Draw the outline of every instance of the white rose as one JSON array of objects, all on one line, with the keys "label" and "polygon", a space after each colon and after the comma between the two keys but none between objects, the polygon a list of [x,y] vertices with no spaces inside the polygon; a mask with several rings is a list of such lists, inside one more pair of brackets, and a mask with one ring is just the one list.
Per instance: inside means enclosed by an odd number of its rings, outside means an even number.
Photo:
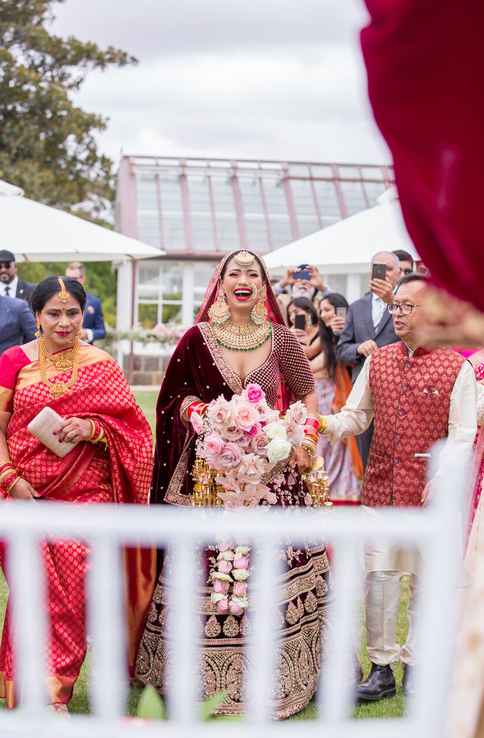
[{"label": "white rose", "polygon": [[285,426],[278,422],[272,422],[263,428],[263,432],[271,439],[281,439],[286,440],[287,436],[287,432]]},{"label": "white rose", "polygon": [[211,595],[211,599],[212,603],[216,604],[218,602],[226,598],[227,595],[225,594],[218,593],[212,592]]},{"label": "white rose", "polygon": [[237,605],[243,609],[247,609],[248,607],[248,599],[245,597],[238,597],[234,595],[232,597],[232,602]]},{"label": "white rose", "polygon": [[233,578],[237,581],[244,581],[248,579],[249,577],[249,571],[245,569],[234,569],[232,572]]},{"label": "white rose", "polygon": [[245,556],[250,552],[250,548],[247,546],[237,546],[235,551],[235,555],[236,557],[241,556]]},{"label": "white rose", "polygon": [[267,445],[267,453],[269,461],[272,465],[278,462],[288,458],[291,452],[291,444],[286,440],[282,438],[275,438]]}]

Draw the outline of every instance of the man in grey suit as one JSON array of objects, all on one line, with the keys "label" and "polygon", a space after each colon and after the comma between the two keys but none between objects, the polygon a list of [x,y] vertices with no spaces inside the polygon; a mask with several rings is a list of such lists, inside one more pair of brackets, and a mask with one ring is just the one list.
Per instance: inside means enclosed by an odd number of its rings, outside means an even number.
[{"label": "man in grey suit", "polygon": [[24,300],[0,295],[0,355],[9,348],[13,346],[29,342],[35,338],[36,327],[34,317],[28,305]]},{"label": "man in grey suit", "polygon": [[[386,273],[383,279],[370,279],[370,291],[350,306],[348,312],[345,327],[339,339],[336,351],[337,360],[352,368],[352,380],[355,381],[363,366],[365,360],[375,349],[398,341],[387,305],[391,301],[393,289],[401,275],[400,263],[396,255],[391,252],[382,251],[374,255],[371,262],[371,272],[374,264],[382,265],[379,270]],[[364,465],[366,466],[373,430],[373,425],[366,432],[357,437],[358,444]]]}]

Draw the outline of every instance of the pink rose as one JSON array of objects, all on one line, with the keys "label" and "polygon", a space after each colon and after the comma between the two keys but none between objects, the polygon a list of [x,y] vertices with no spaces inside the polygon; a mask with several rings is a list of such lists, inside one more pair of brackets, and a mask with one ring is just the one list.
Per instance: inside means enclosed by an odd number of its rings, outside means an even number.
[{"label": "pink rose", "polygon": [[268,437],[264,433],[260,433],[251,439],[251,450],[255,453],[259,453],[263,452],[267,445],[268,445],[269,441]]},{"label": "pink rose", "polygon": [[258,414],[253,405],[246,401],[240,399],[233,403],[233,415],[235,423],[239,428],[246,432],[248,432],[259,420]]},{"label": "pink rose", "polygon": [[214,592],[221,594],[226,594],[229,590],[230,586],[230,582],[227,582],[216,579],[213,583],[213,586]]},{"label": "pink rose", "polygon": [[303,426],[290,422],[287,427],[287,437],[290,441],[293,446],[300,446],[305,436]]},{"label": "pink rose", "polygon": [[230,414],[230,404],[223,396],[219,396],[218,398],[210,403],[207,412],[207,416],[211,424],[217,427],[223,426],[228,422]]},{"label": "pink rose", "polygon": [[289,422],[300,425],[305,423],[308,416],[307,407],[301,402],[299,401],[294,403],[290,406],[287,414]]},{"label": "pink rose", "polygon": [[199,435],[203,432],[204,429],[202,417],[196,412],[191,413],[190,421],[193,429],[196,434]]},{"label": "pink rose", "polygon": [[245,570],[249,568],[249,558],[245,556],[241,556],[243,557],[239,557],[234,560],[234,567],[237,569],[245,569]]},{"label": "pink rose", "polygon": [[234,442],[239,441],[243,438],[244,432],[238,426],[232,425],[228,425],[223,427],[222,432],[223,436],[227,441]]},{"label": "pink rose", "polygon": [[218,570],[223,573],[228,574],[229,574],[232,569],[232,565],[230,561],[223,560],[218,563]]},{"label": "pink rose", "polygon": [[247,583],[243,582],[235,582],[233,586],[233,591],[234,595],[241,597],[244,597],[247,593],[248,586]]},{"label": "pink rose", "polygon": [[235,616],[239,616],[243,614],[243,609],[238,603],[231,601],[229,606],[230,612],[231,614]]},{"label": "pink rose", "polygon": [[217,611],[219,614],[225,614],[228,612],[229,608],[228,598],[224,598],[220,600],[219,600],[216,605]]},{"label": "pink rose", "polygon": [[234,443],[230,443],[225,444],[221,454],[219,458],[220,460],[220,466],[225,469],[228,469],[236,467],[240,464],[242,454],[238,446]]},{"label": "pink rose", "polygon": [[211,456],[217,456],[221,454],[223,450],[224,446],[224,441],[220,436],[215,433],[210,433],[205,437],[204,444],[204,448],[207,454]]},{"label": "pink rose", "polygon": [[241,483],[257,484],[266,472],[268,468],[266,461],[261,457],[254,454],[247,454],[242,458],[238,472],[238,477]]},{"label": "pink rose", "polygon": [[257,383],[251,383],[246,386],[245,394],[250,403],[256,404],[261,402],[265,397],[264,393],[262,389]]}]

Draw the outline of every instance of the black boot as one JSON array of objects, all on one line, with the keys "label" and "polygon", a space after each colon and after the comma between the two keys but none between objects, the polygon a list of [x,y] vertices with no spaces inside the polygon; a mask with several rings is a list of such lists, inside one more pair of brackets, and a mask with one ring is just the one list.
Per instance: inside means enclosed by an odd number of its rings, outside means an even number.
[{"label": "black boot", "polygon": [[382,665],[372,664],[371,670],[367,679],[359,684],[357,690],[357,697],[359,701],[377,701],[383,698],[396,696],[396,688],[395,681],[392,669],[390,665],[380,666]]},{"label": "black boot", "polygon": [[414,683],[414,671],[413,667],[407,664],[404,664],[403,678],[402,683],[402,687],[403,691],[406,696],[411,696],[415,694]]}]

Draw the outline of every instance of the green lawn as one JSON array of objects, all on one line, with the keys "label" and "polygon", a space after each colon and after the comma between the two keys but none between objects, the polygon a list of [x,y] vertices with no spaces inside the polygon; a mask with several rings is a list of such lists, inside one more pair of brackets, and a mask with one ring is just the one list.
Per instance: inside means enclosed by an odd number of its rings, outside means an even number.
[{"label": "green lawn", "polygon": [[[404,714],[405,699],[399,687],[395,698],[383,700],[375,704],[361,705],[355,708],[354,716],[358,719],[372,717],[400,717]],[[85,713],[89,711],[88,691],[89,659],[89,654],[77,684],[74,695],[70,705],[70,712]],[[139,404],[149,421],[153,430],[155,423],[155,407],[157,392],[149,391],[140,391],[135,394]],[[407,630],[406,611],[406,603],[408,599],[408,589],[405,581],[402,588],[402,600],[400,610],[398,634],[402,643]],[[0,573],[0,619],[2,621],[8,592],[6,584]],[[140,693],[140,689],[132,689],[130,693],[127,708],[129,714],[134,714]],[[362,630],[362,636],[360,654],[360,659],[365,675],[368,671],[369,665],[366,655],[364,627]],[[292,719],[310,719],[316,717],[316,707],[312,702],[306,709]],[[400,665],[395,670],[398,685],[400,685],[402,675]]]}]

